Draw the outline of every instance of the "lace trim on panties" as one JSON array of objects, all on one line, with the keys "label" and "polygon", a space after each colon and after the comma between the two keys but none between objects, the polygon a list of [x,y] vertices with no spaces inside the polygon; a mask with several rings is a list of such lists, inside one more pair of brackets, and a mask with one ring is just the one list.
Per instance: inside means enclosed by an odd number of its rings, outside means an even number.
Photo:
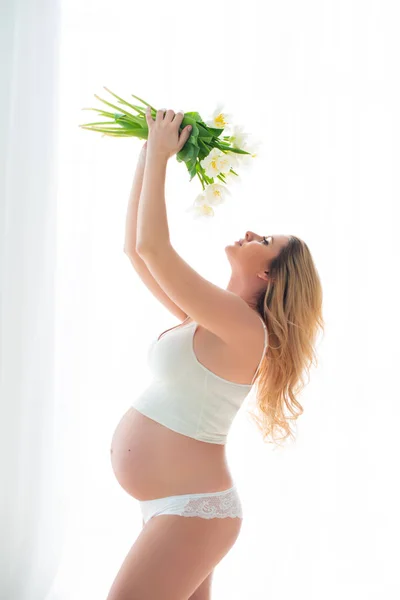
[{"label": "lace trim on panties", "polygon": [[200,516],[207,519],[212,518],[238,517],[242,518],[242,507],[236,490],[230,490],[228,494],[216,496],[208,496],[197,498],[193,498],[189,499],[181,514],[185,516]]}]

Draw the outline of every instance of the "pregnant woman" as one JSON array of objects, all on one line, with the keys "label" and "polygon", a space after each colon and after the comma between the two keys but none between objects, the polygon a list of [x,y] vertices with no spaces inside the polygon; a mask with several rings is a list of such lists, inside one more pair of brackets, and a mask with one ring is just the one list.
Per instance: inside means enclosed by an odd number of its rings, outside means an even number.
[{"label": "pregnant woman", "polygon": [[319,277],[307,245],[297,237],[289,235],[259,235],[248,230],[244,238],[225,248],[232,272],[228,287],[223,289],[204,279],[181,258],[170,243],[164,195],[167,161],[183,147],[190,135],[188,128],[180,130],[183,113],[161,109],[154,120],[147,112],[149,135],[140,155],[130,197],[126,223],[125,251],[137,273],[150,290],[181,323],[157,337],[148,350],[148,362],[154,377],[150,385],[133,402],[116,427],[111,444],[112,467],[121,486],[140,503],[143,527],[116,576],[106,600],[210,600],[213,570],[233,546],[240,533],[243,516],[241,501],[227,464],[225,445],[232,422],[258,376],[257,406],[259,413],[255,419],[265,439],[277,429],[291,435],[284,409],[288,408],[294,420],[304,411],[295,396],[301,386],[302,377],[314,357],[313,346],[318,328],[323,326],[321,310],[322,294]]}]

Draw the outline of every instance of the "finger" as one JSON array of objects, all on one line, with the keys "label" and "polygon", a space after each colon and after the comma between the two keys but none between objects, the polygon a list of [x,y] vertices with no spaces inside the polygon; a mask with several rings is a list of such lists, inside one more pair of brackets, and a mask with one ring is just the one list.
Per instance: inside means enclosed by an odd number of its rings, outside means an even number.
[{"label": "finger", "polygon": [[145,115],[146,117],[146,122],[147,122],[149,129],[150,127],[154,121],[151,114],[151,108],[148,106],[147,106]]},{"label": "finger", "polygon": [[189,124],[184,130],[183,129],[179,138],[179,150],[181,150],[189,138],[191,133],[191,127]]},{"label": "finger", "polygon": [[170,110],[167,110],[165,115],[164,120],[166,122],[172,122],[174,119],[175,113],[172,109],[168,109]]},{"label": "finger", "polygon": [[164,108],[157,110],[156,119],[156,123],[158,123],[162,122],[164,118],[164,114],[166,110],[167,109]]},{"label": "finger", "polygon": [[183,111],[179,111],[175,114],[175,119],[174,117],[173,121],[175,125],[176,123],[179,128],[184,118],[184,113]]}]

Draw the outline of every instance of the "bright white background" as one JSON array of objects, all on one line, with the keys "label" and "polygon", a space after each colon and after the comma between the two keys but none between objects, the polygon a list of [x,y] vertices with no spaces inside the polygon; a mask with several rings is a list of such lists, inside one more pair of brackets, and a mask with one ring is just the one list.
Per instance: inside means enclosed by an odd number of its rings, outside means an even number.
[{"label": "bright white background", "polygon": [[166,193],[171,241],[183,258],[212,282],[226,288],[230,273],[225,247],[252,229],[260,234],[291,233],[304,238],[312,253],[324,287],[325,335],[317,347],[319,363],[300,399],[305,411],[298,422],[296,444],[273,453],[246,415],[247,400],[233,424],[227,448],[230,467],[241,496],[246,517],[237,543],[215,570],[212,600],[322,600],[395,600],[400,597],[398,577],[399,497],[398,285],[399,152],[398,26],[393,3],[385,1],[318,0],[271,2],[142,3],[71,0],[62,4],[59,88],[57,228],[55,395],[62,452],[60,467],[66,511],[64,526],[65,544],[58,572],[46,600],[103,599],[142,525],[138,502],[121,489],[112,472],[109,450],[116,423],[151,378],[146,359],[147,347],[156,335],[179,322],[145,289],[123,252],[127,201],[142,141],[116,139],[80,129],[77,125],[99,120],[95,111],[81,111],[83,107],[107,108],[93,94],[113,102],[103,85],[127,100],[132,92],[160,108],[195,110],[208,119],[218,102],[263,143],[258,157],[232,190],[232,199],[209,222],[196,222],[185,212],[201,189],[199,180],[190,181],[185,167],[172,158],[168,167]]}]

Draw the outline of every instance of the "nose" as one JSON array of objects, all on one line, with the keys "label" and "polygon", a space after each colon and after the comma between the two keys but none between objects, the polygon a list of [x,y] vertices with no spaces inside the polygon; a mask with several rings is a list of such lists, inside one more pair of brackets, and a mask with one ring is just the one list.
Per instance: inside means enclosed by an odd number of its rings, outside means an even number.
[{"label": "nose", "polygon": [[243,241],[246,240],[246,243],[255,237],[253,232],[251,231],[246,231],[245,236],[244,238],[239,240],[242,246]]}]

